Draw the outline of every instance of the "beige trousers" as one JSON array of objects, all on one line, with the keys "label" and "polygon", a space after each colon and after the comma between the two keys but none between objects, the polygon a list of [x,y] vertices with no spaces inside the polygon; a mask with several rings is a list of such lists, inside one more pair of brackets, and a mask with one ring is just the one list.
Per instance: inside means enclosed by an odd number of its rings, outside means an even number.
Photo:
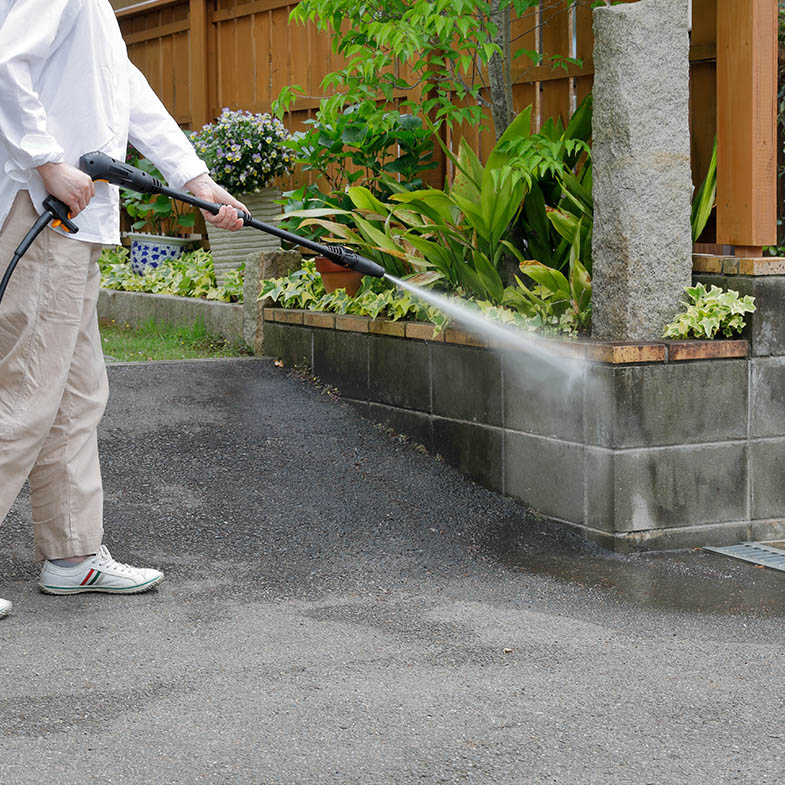
[{"label": "beige trousers", "polygon": [[[24,483],[29,476],[37,558],[64,558],[96,552],[102,541],[103,494],[97,446],[97,428],[107,401],[108,388],[96,310],[100,276],[97,261],[102,246],[65,237],[46,227],[16,267],[0,307],[0,523],[4,519]],[[26,191],[21,191],[0,233],[0,276],[5,272],[15,248],[38,217]]]}]

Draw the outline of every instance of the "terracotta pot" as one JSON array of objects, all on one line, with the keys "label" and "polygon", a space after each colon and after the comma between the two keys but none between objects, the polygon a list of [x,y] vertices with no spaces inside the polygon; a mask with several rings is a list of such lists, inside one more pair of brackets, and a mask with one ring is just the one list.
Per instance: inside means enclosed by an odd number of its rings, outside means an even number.
[{"label": "terracotta pot", "polygon": [[344,288],[349,296],[354,296],[361,286],[363,277],[362,273],[348,269],[331,261],[324,257],[316,257],[315,260],[316,267],[321,276],[326,292],[330,293],[340,288]]}]

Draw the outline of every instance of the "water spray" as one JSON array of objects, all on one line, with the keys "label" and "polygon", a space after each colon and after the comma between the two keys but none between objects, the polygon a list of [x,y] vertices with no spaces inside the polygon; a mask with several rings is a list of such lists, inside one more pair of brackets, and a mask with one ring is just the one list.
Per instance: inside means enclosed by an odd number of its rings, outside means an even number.
[{"label": "water spray", "polygon": [[[325,245],[255,219],[249,214],[238,209],[237,213],[245,226],[254,228],[277,237],[291,244],[308,249],[345,268],[378,278],[385,278],[398,287],[431,304],[473,332],[489,337],[500,348],[515,348],[536,356],[550,364],[560,364],[560,359],[546,342],[519,329],[489,321],[472,308],[460,305],[437,293],[415,286],[386,273],[382,266],[341,245]],[[218,214],[222,205],[206,201],[185,192],[170,188],[144,171],[99,152],[93,152],[81,156],[78,167],[95,181],[103,181],[142,194],[161,194],[196,207],[214,215]],[[36,221],[17,248],[0,284],[0,303],[16,265],[41,231],[50,223],[72,234],[78,233],[78,227],[72,222],[68,206],[49,194],[43,202],[44,212]]]},{"label": "water spray", "polygon": [[[100,152],[93,152],[81,156],[78,167],[95,181],[104,181],[142,194],[161,194],[217,215],[222,205],[206,201],[185,192],[170,188],[149,174]],[[237,210],[238,217],[242,219],[244,225],[275,236],[289,243],[306,248],[343,267],[368,275],[381,278],[385,276],[384,268],[372,261],[341,245],[325,245],[257,220],[247,213]],[[53,226],[60,226],[69,233],[76,234],[79,228],[72,222],[68,206],[49,194],[43,202],[44,212],[33,225],[17,248],[0,284],[0,298],[1,302],[11,276],[17,264],[41,231],[51,222]]]}]

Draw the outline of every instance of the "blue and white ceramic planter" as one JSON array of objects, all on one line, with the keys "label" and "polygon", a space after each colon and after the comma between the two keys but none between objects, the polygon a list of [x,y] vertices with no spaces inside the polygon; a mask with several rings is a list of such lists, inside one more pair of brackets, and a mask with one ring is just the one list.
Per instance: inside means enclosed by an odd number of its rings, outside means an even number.
[{"label": "blue and white ceramic planter", "polygon": [[176,259],[182,254],[184,246],[191,244],[194,240],[186,238],[169,237],[140,233],[130,233],[126,236],[131,240],[131,264],[133,271],[139,275],[144,275],[148,270],[157,268],[168,261]]}]

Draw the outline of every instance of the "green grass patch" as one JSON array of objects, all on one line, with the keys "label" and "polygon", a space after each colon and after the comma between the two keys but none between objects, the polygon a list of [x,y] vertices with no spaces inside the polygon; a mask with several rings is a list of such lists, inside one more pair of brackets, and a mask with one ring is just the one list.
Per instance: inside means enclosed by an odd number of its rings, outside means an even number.
[{"label": "green grass patch", "polygon": [[200,323],[190,327],[175,327],[157,323],[151,320],[137,328],[112,322],[102,323],[100,327],[104,354],[114,360],[123,362],[140,361],[176,360],[245,356],[250,354],[246,347],[240,344],[228,341],[222,337],[208,334],[204,324]]}]

